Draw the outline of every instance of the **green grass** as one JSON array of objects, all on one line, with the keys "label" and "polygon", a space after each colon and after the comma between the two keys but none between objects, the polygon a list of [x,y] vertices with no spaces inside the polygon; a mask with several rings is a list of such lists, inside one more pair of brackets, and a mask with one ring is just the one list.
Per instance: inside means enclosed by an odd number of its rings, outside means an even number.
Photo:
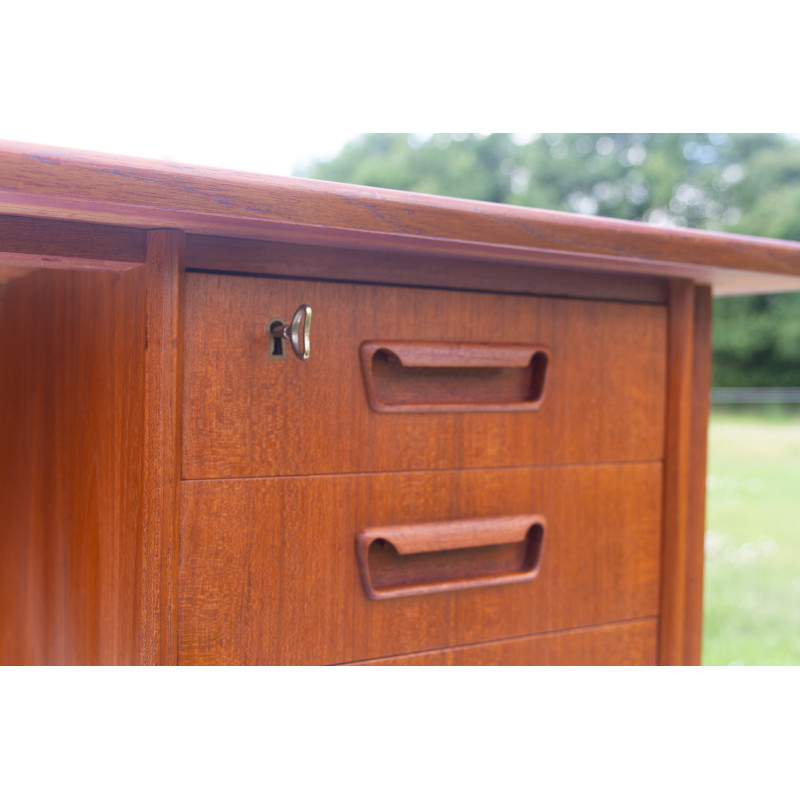
[{"label": "green grass", "polygon": [[729,414],[713,413],[709,431],[709,447],[703,663],[710,665],[800,665],[800,418],[775,415]]}]

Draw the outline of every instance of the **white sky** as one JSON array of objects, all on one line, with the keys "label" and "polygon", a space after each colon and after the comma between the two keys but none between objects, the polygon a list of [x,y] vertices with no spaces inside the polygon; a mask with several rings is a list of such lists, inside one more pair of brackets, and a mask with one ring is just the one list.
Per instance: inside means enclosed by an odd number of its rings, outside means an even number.
[{"label": "white sky", "polygon": [[[694,23],[687,27],[680,11],[684,0],[674,0],[670,15],[660,20],[658,40],[636,34],[641,3],[618,0],[585,5],[579,26],[573,4],[559,9],[537,5],[534,19],[523,16],[519,1],[494,0],[491,9],[445,4],[408,0],[383,12],[379,4],[348,0],[333,3],[153,0],[124,4],[83,0],[64,1],[19,0],[5,4],[0,19],[0,139],[4,139],[283,175],[316,157],[331,157],[360,130],[794,130],[794,27],[769,25],[769,81],[757,74],[755,22],[751,15],[729,20],[727,40],[743,35],[750,41],[747,59],[714,58],[703,11],[694,3],[684,3]],[[619,45],[596,33],[612,16]],[[629,13],[611,14],[617,4]]]},{"label": "white sky", "polygon": [[1,138],[11,140],[108,153],[169,160],[185,163],[286,176],[317,158],[329,158],[335,155],[347,141],[357,136],[359,132],[325,131],[299,131],[267,130],[254,137],[238,136],[233,143],[220,131],[210,130],[198,135],[188,127],[175,126],[169,131],[154,132],[146,128],[125,128],[121,130],[103,130],[94,125],[74,121],[68,124],[53,125],[49,118],[32,115],[3,125]]},{"label": "white sky", "polygon": [[335,82],[344,64],[356,78],[360,67],[354,58],[340,58],[332,65],[317,64],[314,53],[322,55],[331,31],[322,12],[315,15],[318,24],[310,26],[311,12],[299,2],[289,9],[232,0],[222,3],[140,0],[135,4],[118,5],[80,0],[70,3],[28,1],[5,5],[0,20],[0,139],[286,175],[312,159],[330,157],[359,132],[358,115],[368,109],[360,97],[356,109],[348,109],[346,88]]},{"label": "white sky", "polygon": [[256,3],[191,3],[146,0],[109,12],[116,5],[96,2],[57,3],[28,0],[4,9],[0,26],[0,139],[284,175],[314,158],[332,157],[359,129],[330,118],[328,109],[301,84],[314,83],[311,63],[300,69],[295,61],[306,57],[303,39],[292,42],[292,32],[302,19],[287,13],[255,14]]}]

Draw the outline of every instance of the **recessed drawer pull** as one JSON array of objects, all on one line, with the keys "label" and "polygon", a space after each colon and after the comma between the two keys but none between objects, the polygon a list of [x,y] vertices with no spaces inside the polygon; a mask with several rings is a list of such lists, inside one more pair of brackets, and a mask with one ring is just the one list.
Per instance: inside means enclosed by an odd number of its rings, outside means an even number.
[{"label": "recessed drawer pull", "polygon": [[537,409],[542,404],[550,355],[548,348],[539,345],[427,342],[369,341],[362,343],[360,351],[367,398],[371,409],[380,412],[512,411]]},{"label": "recessed drawer pull", "polygon": [[534,579],[538,571],[546,524],[542,515],[523,515],[371,528],[360,531],[356,537],[356,552],[366,594],[374,600],[521,582]]}]

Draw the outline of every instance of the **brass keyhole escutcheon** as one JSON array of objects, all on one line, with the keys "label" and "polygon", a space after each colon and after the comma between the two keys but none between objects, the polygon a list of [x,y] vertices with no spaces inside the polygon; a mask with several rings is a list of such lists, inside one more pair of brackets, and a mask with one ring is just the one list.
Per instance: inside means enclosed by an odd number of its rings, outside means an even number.
[{"label": "brass keyhole escutcheon", "polygon": [[304,304],[297,309],[289,325],[277,318],[270,321],[268,325],[269,333],[272,339],[270,354],[271,359],[285,359],[285,352],[283,346],[283,340],[287,340],[290,344],[293,352],[299,360],[307,360],[310,355],[310,330],[312,311],[310,305]]}]

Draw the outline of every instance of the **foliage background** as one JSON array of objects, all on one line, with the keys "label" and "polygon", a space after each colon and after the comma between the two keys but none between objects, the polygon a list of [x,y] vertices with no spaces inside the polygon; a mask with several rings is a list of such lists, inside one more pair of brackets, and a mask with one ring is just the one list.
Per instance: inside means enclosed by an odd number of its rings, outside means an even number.
[{"label": "foliage background", "polygon": [[[668,133],[430,134],[371,133],[350,141],[334,159],[315,162],[303,173],[312,178],[642,221],[660,225],[684,226],[778,238],[800,240],[800,140],[783,134]],[[718,386],[800,386],[800,293],[715,299],[713,383]]]}]

